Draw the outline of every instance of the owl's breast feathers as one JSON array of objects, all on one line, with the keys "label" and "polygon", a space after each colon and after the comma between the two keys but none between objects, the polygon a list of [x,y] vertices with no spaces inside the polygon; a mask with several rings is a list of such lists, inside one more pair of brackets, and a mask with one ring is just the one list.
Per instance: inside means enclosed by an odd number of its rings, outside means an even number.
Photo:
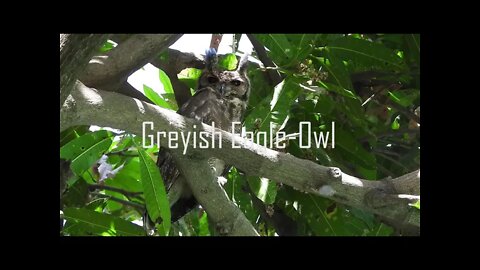
[{"label": "owl's breast feathers", "polygon": [[210,87],[206,87],[197,91],[195,95],[189,100],[179,109],[178,113],[184,116],[195,119],[204,123],[210,125],[214,122],[216,127],[226,131],[231,132],[231,122],[242,122],[242,117],[246,109],[246,103],[238,98],[236,97],[225,97]]},{"label": "owl's breast feathers", "polygon": [[[194,96],[181,106],[177,113],[186,117],[192,118],[212,126],[213,121],[216,127],[231,133],[232,122],[242,122],[244,113],[246,109],[246,101],[236,96],[225,97],[210,87],[204,87],[196,92]],[[196,205],[195,199],[191,197],[191,193],[186,191],[185,181],[180,172],[171,153],[166,149],[162,147],[159,152],[157,162],[159,168],[167,190],[169,194],[169,199],[172,206],[172,223],[181,217]],[[221,160],[210,158],[208,161],[215,175],[218,176],[223,172],[226,166]],[[239,132],[239,129],[234,132]]]}]

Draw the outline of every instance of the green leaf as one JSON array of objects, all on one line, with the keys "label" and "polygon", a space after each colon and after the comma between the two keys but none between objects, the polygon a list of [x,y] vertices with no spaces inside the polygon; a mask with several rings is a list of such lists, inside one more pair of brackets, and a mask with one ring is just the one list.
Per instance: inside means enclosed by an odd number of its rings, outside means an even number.
[{"label": "green leaf", "polygon": [[210,236],[211,234],[209,229],[209,225],[207,213],[205,212],[203,212],[203,214],[201,218],[199,220],[199,225],[198,236]]},{"label": "green leaf", "polygon": [[104,53],[114,48],[115,46],[113,42],[109,40],[107,40],[102,46],[100,49],[100,52]]},{"label": "green leaf", "polygon": [[357,95],[353,92],[352,91],[340,86],[338,86],[334,84],[329,83],[320,81],[320,82],[316,83],[320,86],[323,87],[329,91],[331,91],[339,94],[346,97],[354,99],[358,99]]},{"label": "green leaf", "polygon": [[313,44],[318,37],[318,35],[316,34],[255,34],[255,36],[263,45],[269,49],[268,55],[278,66],[289,66],[296,65],[297,63],[302,61],[309,55],[313,48]]},{"label": "green leaf", "polygon": [[194,68],[187,68],[183,70],[177,75],[177,76],[180,81],[184,83],[191,89],[193,95],[194,89],[196,89],[198,84],[198,80],[202,73],[202,70]]},{"label": "green leaf", "polygon": [[171,109],[175,111],[176,111],[178,110],[178,106],[176,101],[175,94],[171,93],[164,93],[159,95],[169,104]]},{"label": "green leaf", "polygon": [[361,166],[367,169],[376,169],[376,161],[375,156],[371,153],[365,150],[362,146],[357,140],[351,133],[346,131],[339,127],[336,127],[335,134],[336,145],[346,154],[349,161],[353,163]]},{"label": "green leaf", "polygon": [[84,179],[78,178],[74,183],[70,184],[64,195],[63,193],[62,199],[62,203],[67,207],[81,207],[85,206],[88,201],[88,185],[86,181]]},{"label": "green leaf", "polygon": [[238,62],[236,57],[235,54],[230,53],[225,55],[219,59],[219,65],[225,69],[228,70],[235,70],[237,66],[237,62]]},{"label": "green leaf", "polygon": [[413,104],[413,103],[420,95],[420,91],[416,89],[401,89],[403,90],[388,91],[389,95],[391,99],[392,100],[397,103],[404,107],[407,107]]},{"label": "green leaf", "polygon": [[271,51],[267,52],[271,59],[277,63],[277,65],[282,66],[287,64],[291,62],[294,56],[294,52],[291,45],[284,34],[255,34],[254,36],[266,47]]},{"label": "green leaf", "polygon": [[142,192],[143,190],[141,179],[141,175],[139,169],[140,164],[139,163],[139,157],[134,157],[128,159],[121,170],[116,174],[114,178],[108,178],[104,181],[106,185],[134,192]]},{"label": "green leaf", "polygon": [[420,200],[417,201],[417,202],[412,205],[414,207],[420,210]]},{"label": "green leaf", "polygon": [[333,100],[330,96],[326,95],[319,95],[317,101],[316,105],[315,103],[314,111],[324,115],[328,115],[332,113],[333,109],[335,108],[335,104]]},{"label": "green leaf", "polygon": [[370,69],[373,67],[377,67],[389,70],[405,70],[406,66],[402,59],[397,54],[395,51],[388,48],[381,44],[368,41],[363,39],[359,39],[351,37],[342,37],[344,38],[339,38],[330,43],[327,47],[328,51],[342,60],[348,61],[356,66]]},{"label": "green leaf", "polygon": [[275,200],[277,193],[277,188],[276,183],[270,180],[265,178],[255,177],[247,177],[247,180],[252,191],[256,196],[266,204],[272,204],[276,201]]},{"label": "green leaf", "polygon": [[[232,168],[227,176],[228,181],[224,186],[225,191],[229,197],[240,209],[245,215],[250,222],[255,223],[259,215],[253,206],[252,201],[250,195],[246,191],[246,186],[248,183],[244,175],[240,175],[236,169]],[[210,232],[213,233],[213,231]]]},{"label": "green leaf", "polygon": [[398,130],[400,128],[399,117],[396,117],[392,123],[391,126],[392,130]]},{"label": "green leaf", "polygon": [[299,62],[305,59],[310,53],[312,51],[314,42],[316,41],[319,35],[317,34],[288,34],[286,35],[285,35],[290,44],[291,44],[294,51],[293,61],[295,61]]},{"label": "green leaf", "polygon": [[65,130],[60,133],[60,147],[64,146],[67,143],[83,135],[88,132],[89,126],[83,125],[81,126],[73,126]]},{"label": "green leaf", "polygon": [[315,68],[319,68],[323,67],[326,72],[327,70],[328,76],[327,81],[320,81],[316,84],[330,91],[335,92],[346,97],[351,98],[357,98],[357,95],[353,92],[353,88],[350,77],[349,73],[343,62],[339,60],[336,56],[332,54],[327,52],[328,59],[324,58],[316,57],[312,57],[310,58],[314,64]]},{"label": "green leaf", "polygon": [[257,107],[267,96],[271,96],[275,88],[269,84],[268,80],[266,80],[264,72],[259,69],[253,69],[248,71],[248,74],[251,86],[251,89],[256,89],[253,91],[251,91],[249,100],[247,110],[245,117],[248,117],[248,114],[252,112],[253,109]]},{"label": "green leaf", "polygon": [[173,88],[170,80],[168,76],[163,70],[159,69],[159,77],[160,81],[162,84],[166,93],[174,93],[173,90]]},{"label": "green leaf", "polygon": [[164,232],[169,232],[171,224],[171,217],[170,208],[163,180],[158,168],[155,163],[145,151],[138,145],[137,146],[139,155],[141,179],[143,188],[146,206],[149,214],[152,220],[157,221],[161,216]]},{"label": "green leaf", "polygon": [[71,165],[72,171],[78,175],[80,175],[94,164],[102,156],[104,152],[108,150],[112,142],[112,133],[105,130],[99,130],[99,131],[88,133],[78,138],[71,141],[62,147],[60,149],[60,157],[65,159],[72,160]]},{"label": "green leaf", "polygon": [[[144,236],[145,233],[142,227],[109,214],[101,213],[90,210],[78,208],[66,208],[64,211],[64,216],[71,228],[74,224],[76,228],[74,231],[77,236],[79,232],[83,235],[106,235],[104,234],[119,236]],[[68,233],[68,228],[66,230]]]},{"label": "green leaf", "polygon": [[123,136],[117,144],[111,151],[112,152],[117,152],[121,151],[126,150],[132,146],[133,144],[132,137],[130,136]]},{"label": "green leaf", "polygon": [[[268,96],[252,110],[245,120],[245,126],[248,131],[252,131],[257,130],[266,132],[267,142],[270,142],[270,132],[276,133],[287,119],[292,104],[301,92],[301,88],[297,82],[293,81],[293,79],[288,79],[276,86],[273,94]],[[264,140],[263,136],[260,136],[260,144],[264,144],[263,140]],[[272,128],[270,131],[270,124]]]},{"label": "green leaf", "polygon": [[410,61],[414,63],[419,67],[420,65],[420,35],[418,34],[405,34],[404,36],[403,34],[407,47],[405,51],[406,55],[406,56]]},{"label": "green leaf", "polygon": [[146,97],[148,98],[157,105],[164,108],[171,109],[173,108],[170,105],[170,104],[160,97],[160,95],[151,88],[144,84],[143,87],[144,92]]}]

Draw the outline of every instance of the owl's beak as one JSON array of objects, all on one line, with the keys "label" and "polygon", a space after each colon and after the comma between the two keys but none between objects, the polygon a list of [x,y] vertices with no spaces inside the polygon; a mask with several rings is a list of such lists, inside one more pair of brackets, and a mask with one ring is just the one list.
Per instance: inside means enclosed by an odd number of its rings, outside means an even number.
[{"label": "owl's beak", "polygon": [[226,85],[225,84],[221,84],[219,88],[219,91],[222,96],[224,95],[226,89]]}]

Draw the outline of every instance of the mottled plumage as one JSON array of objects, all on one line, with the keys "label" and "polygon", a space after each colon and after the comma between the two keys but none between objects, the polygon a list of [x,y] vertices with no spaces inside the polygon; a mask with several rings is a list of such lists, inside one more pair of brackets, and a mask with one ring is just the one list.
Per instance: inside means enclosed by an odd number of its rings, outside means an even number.
[{"label": "mottled plumage", "polygon": [[[206,67],[199,79],[198,87],[194,96],[181,106],[177,113],[197,120],[210,125],[214,122],[216,127],[231,132],[231,122],[242,122],[246,109],[250,92],[250,84],[246,72],[247,57],[242,58],[236,70],[232,71],[223,71],[218,65],[218,59],[214,49],[209,49],[206,54]],[[173,157],[167,149],[161,148],[158,157],[157,164],[159,167],[167,189],[171,207],[172,217],[172,222],[176,221],[197,205],[185,180],[176,165]],[[223,161],[212,158],[208,160],[216,176],[221,175],[225,167]]]}]

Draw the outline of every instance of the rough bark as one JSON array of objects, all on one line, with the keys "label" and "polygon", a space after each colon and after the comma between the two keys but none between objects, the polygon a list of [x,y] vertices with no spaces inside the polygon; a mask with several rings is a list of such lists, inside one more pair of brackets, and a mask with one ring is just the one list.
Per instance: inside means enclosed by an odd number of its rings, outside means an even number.
[{"label": "rough bark", "polygon": [[185,177],[194,195],[197,200],[207,212],[210,219],[214,221],[216,230],[222,235],[235,236],[258,236],[258,234],[250,222],[241,211],[228,197],[225,191],[217,181],[216,177],[212,173],[207,161],[203,158],[199,158],[183,155],[175,151],[175,157],[180,170]]},{"label": "rough bark", "polygon": [[171,45],[183,35],[179,34],[137,34],[126,38],[124,42],[104,54],[95,56],[89,64],[79,79],[87,86],[109,91],[116,91],[127,79],[134,72],[148,63]]},{"label": "rough bark", "polygon": [[[405,224],[420,227],[419,211],[408,204],[419,199],[419,171],[389,181],[369,181],[345,174],[338,168],[322,166],[311,161],[297,158],[289,154],[277,152],[239,137],[227,132],[215,129],[222,134],[222,148],[194,149],[191,141],[188,146],[187,157],[192,160],[214,157],[224,160],[227,164],[232,164],[249,175],[265,177],[277,182],[289,185],[300,191],[316,194],[350,206],[366,210],[385,218],[393,220],[400,224]],[[61,130],[73,125],[92,125],[106,126],[121,129],[131,133],[142,135],[142,122],[147,121],[154,122],[154,131],[163,131],[188,132],[205,130],[210,133],[214,131],[212,127],[184,117],[173,112],[138,100],[122,96],[117,94],[93,90],[77,82],[76,88],[65,104],[61,116]],[[172,149],[177,153],[183,153],[183,146],[179,143],[179,149]],[[161,147],[168,147],[167,140],[161,140]],[[231,148],[233,139],[240,148],[236,149]],[[147,131],[146,136],[155,134]],[[196,181],[209,181],[204,179],[196,179]],[[198,190],[193,194],[201,194]]]},{"label": "rough bark", "polygon": [[61,108],[65,100],[70,93],[73,86],[79,75],[85,68],[92,57],[98,49],[107,39],[109,35],[105,34],[60,34],[60,108]]}]

